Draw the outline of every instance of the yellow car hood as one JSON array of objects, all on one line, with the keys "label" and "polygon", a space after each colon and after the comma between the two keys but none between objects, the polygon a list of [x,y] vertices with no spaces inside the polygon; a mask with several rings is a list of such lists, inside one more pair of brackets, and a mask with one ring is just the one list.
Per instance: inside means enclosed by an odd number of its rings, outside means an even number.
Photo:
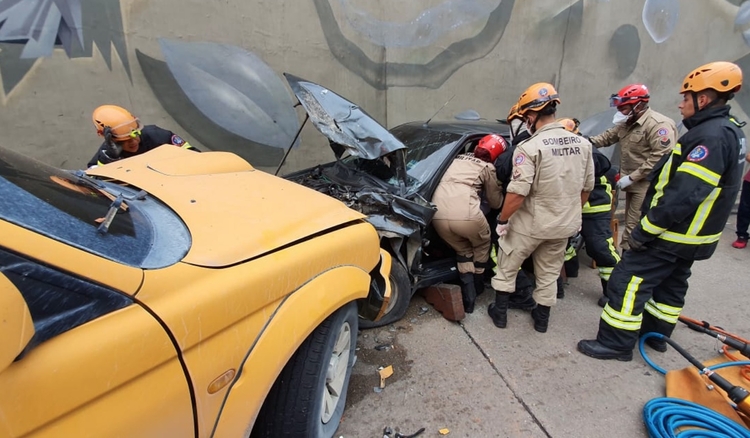
[{"label": "yellow car hood", "polygon": [[180,216],[190,230],[193,245],[182,261],[196,265],[210,267],[222,267],[249,259],[342,224],[364,218],[362,214],[347,207],[339,201],[297,184],[255,169],[239,156],[225,152],[196,152],[168,146],[163,146],[143,154],[88,170],[87,174],[121,181],[144,190],[166,204]]}]

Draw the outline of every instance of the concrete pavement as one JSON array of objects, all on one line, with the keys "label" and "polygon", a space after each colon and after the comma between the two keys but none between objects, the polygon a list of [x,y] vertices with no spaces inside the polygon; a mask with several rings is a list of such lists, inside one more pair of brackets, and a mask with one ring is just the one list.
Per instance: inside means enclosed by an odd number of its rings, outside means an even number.
[{"label": "concrete pavement", "polygon": [[[636,350],[633,362],[601,361],[589,358],[575,351],[578,340],[595,337],[601,310],[596,304],[600,289],[597,271],[587,267],[588,258],[583,256],[579,277],[570,279],[565,296],[552,311],[549,331],[545,334],[534,332],[529,312],[510,310],[508,327],[502,330],[495,328],[485,310],[495,295],[489,288],[479,299],[475,312],[459,323],[448,322],[418,295],[413,298],[407,317],[391,326],[360,332],[358,343],[358,360],[354,368],[344,419],[335,437],[382,437],[386,425],[407,436],[424,427],[423,437],[438,437],[440,428],[450,429],[449,437],[647,437],[641,411],[647,400],[665,395],[665,378],[648,365]],[[743,337],[750,337],[750,321],[747,295],[750,291],[750,249],[738,250],[730,246],[735,237],[733,215],[714,256],[709,260],[694,264],[684,315],[711,322]],[[672,338],[701,361],[717,356],[718,342],[679,323]],[[646,349],[649,356],[667,370],[689,367],[688,362],[672,349],[662,354]],[[386,386],[380,393],[373,391],[379,382],[377,367],[393,365],[395,374],[386,380]]]}]

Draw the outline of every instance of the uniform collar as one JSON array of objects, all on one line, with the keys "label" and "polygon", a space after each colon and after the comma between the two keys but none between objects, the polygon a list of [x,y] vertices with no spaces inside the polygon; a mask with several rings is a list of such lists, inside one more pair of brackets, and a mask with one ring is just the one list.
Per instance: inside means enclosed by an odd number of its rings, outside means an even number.
[{"label": "uniform collar", "polygon": [[544,126],[536,131],[532,136],[533,137],[537,136],[539,133],[553,129],[559,128],[564,129],[566,129],[560,123],[556,122],[552,122]]},{"label": "uniform collar", "polygon": [[722,118],[728,118],[731,107],[728,105],[723,105],[721,106],[717,106],[706,108],[700,111],[696,112],[693,116],[683,119],[683,123],[686,128],[690,129],[699,124],[709,119],[721,117]]}]

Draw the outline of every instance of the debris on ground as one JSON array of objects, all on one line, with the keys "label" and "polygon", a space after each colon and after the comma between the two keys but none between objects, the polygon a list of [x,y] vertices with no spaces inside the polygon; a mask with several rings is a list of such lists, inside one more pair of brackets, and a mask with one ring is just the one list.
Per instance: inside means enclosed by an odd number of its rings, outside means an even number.
[{"label": "debris on ground", "polygon": [[441,434],[439,435],[448,435],[450,432],[450,430],[446,428],[444,428],[437,431]]},{"label": "debris on ground", "polygon": [[382,366],[379,370],[380,380],[380,389],[385,388],[385,380],[393,375],[393,369],[392,364],[388,366],[383,368]]},{"label": "debris on ground", "polygon": [[375,350],[380,351],[387,351],[392,348],[392,345],[388,344],[382,344],[374,347]]},{"label": "debris on ground", "polygon": [[383,438],[414,438],[422,434],[426,430],[425,428],[421,428],[416,432],[412,434],[407,435],[397,432],[393,435],[393,430],[390,426],[386,426],[383,431]]}]

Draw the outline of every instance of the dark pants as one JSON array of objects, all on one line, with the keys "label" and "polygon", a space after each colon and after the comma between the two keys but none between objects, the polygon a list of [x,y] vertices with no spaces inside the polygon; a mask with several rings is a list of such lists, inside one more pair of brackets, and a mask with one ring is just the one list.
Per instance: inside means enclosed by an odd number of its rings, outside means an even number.
[{"label": "dark pants", "polygon": [[740,201],[737,214],[736,225],[736,231],[738,238],[747,240],[750,239],[750,235],[748,233],[748,228],[750,225],[750,182],[746,181],[743,181],[742,189],[740,197]]},{"label": "dark pants", "polygon": [[587,254],[595,261],[599,272],[600,278],[608,282],[616,264],[620,261],[620,257],[615,248],[614,241],[611,229],[611,214],[583,215],[581,234],[584,240]]},{"label": "dark pants", "polygon": [[649,248],[643,251],[627,251],[620,262],[616,265],[609,281],[607,293],[609,300],[601,315],[597,340],[607,347],[618,350],[631,350],[635,347],[640,333],[655,332],[670,336],[677,322],[685,301],[693,260],[685,260],[660,251]]}]

